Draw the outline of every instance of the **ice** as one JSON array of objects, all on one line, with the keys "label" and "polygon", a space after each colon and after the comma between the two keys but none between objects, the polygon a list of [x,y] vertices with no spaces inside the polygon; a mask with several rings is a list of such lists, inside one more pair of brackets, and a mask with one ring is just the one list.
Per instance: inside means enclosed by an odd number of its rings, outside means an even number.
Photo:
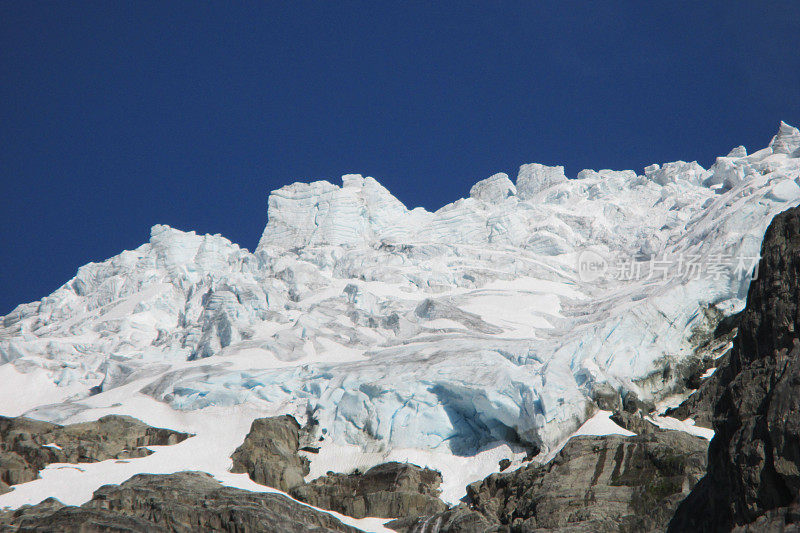
[{"label": "ice", "polygon": [[498,173],[490,177],[475,184],[470,190],[470,197],[479,200],[494,204],[501,203],[507,199],[516,195],[516,187],[510,180],[507,174],[503,173]]},{"label": "ice", "polygon": [[774,154],[790,154],[795,157],[800,156],[798,152],[800,149],[800,130],[785,123],[781,122],[778,133],[773,138],[769,146]]},{"label": "ice", "polygon": [[548,166],[536,163],[521,165],[516,184],[517,188],[517,192],[521,200],[529,200],[542,191],[560,183],[568,181],[565,175],[563,166]]},{"label": "ice", "polygon": [[[766,227],[775,214],[800,203],[800,137],[795,129],[783,123],[769,147],[750,153],[737,147],[706,170],[694,161],[650,165],[641,175],[633,171],[585,170],[567,180],[562,166],[523,165],[515,183],[501,173],[473,185],[468,196],[434,211],[407,208],[373,178],[345,175],[340,186],[323,181],[290,184],[269,195],[267,228],[253,253],[218,235],[199,235],[157,224],[148,243],[102,262],[83,265],[72,280],[38,302],[21,305],[0,320],[0,380],[0,405],[9,415],[25,413],[57,422],[90,411],[87,405],[113,397],[124,409],[138,407],[127,399],[143,395],[182,417],[216,408],[295,413],[318,420],[326,446],[354,446],[364,453],[383,454],[399,449],[465,459],[500,445],[551,452],[588,420],[593,390],[600,385],[659,401],[680,387],[679,364],[697,356],[695,338],[715,327],[715,319],[741,308]],[[627,258],[629,267],[648,268],[667,257],[660,276],[585,278],[577,263],[587,250],[608,261]],[[701,279],[686,275],[679,259],[688,257],[715,270]]]}]

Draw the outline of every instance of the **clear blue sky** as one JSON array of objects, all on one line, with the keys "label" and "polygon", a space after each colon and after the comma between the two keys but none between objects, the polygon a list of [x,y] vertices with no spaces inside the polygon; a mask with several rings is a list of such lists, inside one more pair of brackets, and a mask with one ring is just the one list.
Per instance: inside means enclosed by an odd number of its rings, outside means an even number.
[{"label": "clear blue sky", "polygon": [[738,143],[753,149],[765,146],[781,120],[800,125],[800,1],[772,2],[486,2],[194,2],[144,1],[0,2],[0,315],[21,303],[42,298],[72,277],[79,266],[144,244],[154,223],[222,235],[253,250],[265,223],[268,191],[294,181],[338,177],[354,171],[376,177],[407,205],[435,209],[466,194],[474,182],[500,170],[514,175],[522,162],[562,163],[572,177],[582,168],[640,169],[651,162],[696,159],[706,167]]}]

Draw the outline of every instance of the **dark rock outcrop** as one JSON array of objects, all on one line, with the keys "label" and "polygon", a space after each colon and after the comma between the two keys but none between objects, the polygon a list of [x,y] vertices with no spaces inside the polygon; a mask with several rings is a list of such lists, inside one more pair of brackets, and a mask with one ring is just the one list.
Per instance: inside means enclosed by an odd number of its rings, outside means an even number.
[{"label": "dark rock outcrop", "polygon": [[106,485],[97,490],[90,501],[79,507],[66,507],[53,500],[0,515],[0,531],[87,533],[101,532],[154,533],[164,532],[185,533],[197,531],[273,532],[290,533],[311,532],[318,533],[335,532],[356,533],[360,531],[344,524],[332,516],[298,503],[283,495],[256,493],[224,486],[207,474],[198,472],[181,472],[167,475],[140,474],[120,485]]},{"label": "dark rock outcrop", "polygon": [[304,478],[309,472],[309,460],[297,454],[300,446],[300,425],[293,416],[287,415],[257,419],[253,421],[250,431],[242,445],[232,455],[233,462],[232,473],[247,473],[250,478],[257,483],[269,486],[283,491],[287,491],[304,483]]},{"label": "dark rock outcrop", "polygon": [[681,506],[670,525],[670,531],[728,531],[734,527],[755,530],[764,526],[797,527],[797,499],[800,489],[800,347],[797,340],[800,333],[800,208],[794,208],[775,217],[765,235],[757,277],[750,285],[747,302],[727,364],[717,370],[719,395],[714,405],[713,427],[716,433],[709,449],[709,468],[706,476]]},{"label": "dark rock outcrop", "polygon": [[622,399],[619,391],[607,383],[594,384],[591,394],[592,399],[599,409],[607,410],[614,412],[622,409]]},{"label": "dark rock outcrop", "polygon": [[12,418],[0,416],[0,493],[7,492],[12,485],[36,479],[40,470],[50,463],[82,463],[125,458],[143,457],[151,453],[145,446],[175,444],[189,437],[189,434],[149,426],[131,417],[110,415],[96,421],[63,426],[21,417]]},{"label": "dark rock outcrop", "polygon": [[[678,406],[667,410],[664,415],[681,420],[690,418],[699,426],[709,428],[713,428],[713,416],[714,406],[717,400],[721,395],[721,372],[715,371],[711,376],[703,380],[699,388]],[[726,355],[721,358],[717,363],[719,367],[723,367],[727,364],[728,356]]]},{"label": "dark rock outcrop", "polygon": [[370,516],[387,518],[426,515],[430,515],[446,510],[447,506],[439,497],[442,478],[439,472],[406,463],[389,462],[375,466],[363,473],[344,474],[332,473],[289,491],[294,498],[318,507],[335,511],[357,518]]},{"label": "dark rock outcrop", "polygon": [[610,417],[611,420],[621,427],[639,435],[644,435],[663,431],[660,428],[645,418],[643,412],[630,413],[626,411],[613,413]]}]

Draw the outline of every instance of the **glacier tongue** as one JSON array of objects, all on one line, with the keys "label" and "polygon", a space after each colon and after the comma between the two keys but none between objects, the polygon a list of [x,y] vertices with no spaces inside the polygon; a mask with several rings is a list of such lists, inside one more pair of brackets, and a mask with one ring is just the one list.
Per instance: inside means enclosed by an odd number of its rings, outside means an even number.
[{"label": "glacier tongue", "polygon": [[[698,333],[715,325],[710,306],[720,315],[739,309],[749,284],[747,258],[756,258],[764,232],[773,215],[800,202],[800,132],[783,123],[769,147],[749,155],[740,146],[706,170],[696,163],[678,162],[648,166],[642,176],[632,171],[586,170],[567,180],[562,167],[523,165],[515,183],[501,173],[473,185],[469,196],[432,212],[407,208],[373,178],[344,175],[341,187],[324,181],[291,184],[269,195],[268,224],[254,254],[217,235],[202,235],[154,225],[149,243],[103,262],[84,265],[73,279],[41,301],[19,306],[0,321],[0,374],[34,376],[40,401],[25,400],[33,416],[58,420],[82,409],[87,397],[130,388],[130,394],[145,394],[183,410],[245,403],[315,417],[323,439],[370,449],[423,448],[468,456],[497,441],[552,448],[590,416],[592,390],[602,384],[656,398],[668,393],[679,378],[679,367],[692,358]],[[704,269],[702,277],[687,271],[686,259]],[[13,392],[0,392],[0,405],[13,405]],[[603,270],[592,276],[579,269],[588,265]],[[619,262],[622,274],[603,269]]]}]

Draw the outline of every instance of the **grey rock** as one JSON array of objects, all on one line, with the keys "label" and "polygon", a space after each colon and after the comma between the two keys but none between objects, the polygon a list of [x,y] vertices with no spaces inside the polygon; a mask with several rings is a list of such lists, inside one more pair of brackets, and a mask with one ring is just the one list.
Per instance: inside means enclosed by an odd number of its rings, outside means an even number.
[{"label": "grey rock", "polygon": [[727,365],[730,353],[714,347],[727,347],[737,334],[742,313],[729,316],[713,316],[713,306],[704,310],[709,322],[715,325],[713,333],[698,331],[692,336],[698,341],[697,351],[705,356],[695,361],[696,368],[687,378],[685,384],[687,389],[696,389],[691,395],[678,406],[667,410],[665,415],[682,420],[692,418],[696,425],[712,429],[712,422],[714,405],[721,394],[721,372],[715,372],[708,378],[701,378],[709,368],[716,367],[721,368]]},{"label": "grey rock", "polygon": [[794,208],[775,217],[765,235],[757,277],[750,285],[747,301],[727,363],[716,371],[718,395],[714,403],[713,426],[716,435],[710,446],[708,474],[681,505],[670,525],[670,531],[728,531],[735,527],[757,529],[761,527],[795,527],[798,522],[796,508],[800,491],[800,347],[797,340],[800,323],[800,208]]},{"label": "grey rock", "polygon": [[442,478],[439,472],[407,463],[390,462],[375,466],[363,473],[342,474],[331,473],[304,485],[296,487],[289,492],[292,497],[318,507],[331,510],[357,518],[370,516],[387,518],[430,515],[446,510],[447,506],[439,497]]},{"label": "grey rock", "polygon": [[269,486],[283,491],[287,491],[304,483],[304,478],[309,472],[309,460],[297,454],[300,447],[300,425],[293,416],[286,415],[275,417],[257,419],[253,421],[250,431],[242,445],[231,456],[233,463],[231,471],[235,473],[247,473],[250,478],[257,483]]},{"label": "grey rock", "polygon": [[652,401],[648,401],[640,400],[635,392],[631,391],[626,391],[622,398],[622,404],[623,410],[629,413],[635,413],[639,411],[645,413],[649,413],[655,409],[655,406]]},{"label": "grey rock", "polygon": [[732,532],[739,533],[786,533],[790,532],[795,533],[800,532],[800,505],[796,502],[791,505],[770,510],[751,523],[734,527]]},{"label": "grey rock", "polygon": [[292,497],[320,508],[336,511],[354,517],[378,516],[389,518],[433,514],[447,509],[447,505],[438,498],[440,492],[438,488],[442,480],[440,473],[410,464],[387,463],[376,466],[363,473],[358,472],[350,474],[331,473],[306,484],[303,479],[309,472],[309,459],[298,454],[299,448],[313,449],[316,424],[312,422],[304,428],[290,415],[255,420],[244,442],[233,454],[233,472],[248,474],[255,482],[289,492]]},{"label": "grey rock", "polygon": [[532,465],[512,472],[494,474],[468,487],[468,492],[473,508],[491,521],[493,529],[486,529],[482,523],[472,529],[452,529],[452,531],[503,531],[517,532],[540,531],[662,531],[678,504],[701,477],[706,465],[706,442],[690,435],[675,431],[657,431],[650,434],[631,437],[615,436],[582,436],[571,439],[552,461],[544,465]]},{"label": "grey rock", "polygon": [[607,383],[599,383],[592,388],[591,398],[600,409],[614,412],[622,409],[622,399],[619,391]]},{"label": "grey rock", "polygon": [[400,533],[428,533],[433,532],[440,533],[500,533],[508,531],[508,527],[491,520],[479,512],[462,504],[441,513],[431,516],[409,517],[388,522],[385,526]]},{"label": "grey rock", "polygon": [[97,490],[90,501],[79,507],[65,507],[52,500],[0,515],[0,532],[78,532],[83,533],[106,532],[163,532],[186,533],[197,531],[227,531],[241,533],[257,532],[314,533],[338,532],[355,533],[359,530],[344,524],[329,514],[318,511],[298,503],[283,495],[251,492],[224,486],[207,474],[198,472],[181,472],[167,475],[140,474],[120,485],[106,485]]},{"label": "grey rock", "polygon": [[643,417],[643,416],[640,410],[635,413],[630,413],[626,411],[620,411],[612,414],[610,418],[614,422],[620,426],[638,435],[650,434],[661,431],[657,426]]},{"label": "grey rock", "polygon": [[144,447],[152,445],[168,445],[180,442],[189,437],[189,434],[149,426],[136,419],[126,416],[109,415],[96,421],[65,426],[19,417],[14,418],[0,417],[0,493],[7,492],[12,485],[36,479],[40,470],[50,463],[83,463],[148,456],[151,452]]},{"label": "grey rock", "polygon": [[[463,504],[440,513],[413,518],[409,517],[390,522],[386,525],[402,533],[436,532],[441,533],[602,532],[629,532],[662,531],[679,503],[705,472],[706,441],[681,432],[660,430],[653,425],[648,434],[633,437],[613,436],[585,436],[572,438],[552,461],[544,465],[531,465],[513,472],[494,474],[468,487],[469,506]],[[630,417],[642,416],[624,413]]]},{"label": "grey rock", "polygon": [[[700,387],[678,406],[667,410],[664,415],[681,420],[691,418],[697,426],[708,428],[712,428],[713,411],[715,402],[721,395],[721,373],[717,371],[701,383]],[[717,363],[724,367],[727,356]]]}]

